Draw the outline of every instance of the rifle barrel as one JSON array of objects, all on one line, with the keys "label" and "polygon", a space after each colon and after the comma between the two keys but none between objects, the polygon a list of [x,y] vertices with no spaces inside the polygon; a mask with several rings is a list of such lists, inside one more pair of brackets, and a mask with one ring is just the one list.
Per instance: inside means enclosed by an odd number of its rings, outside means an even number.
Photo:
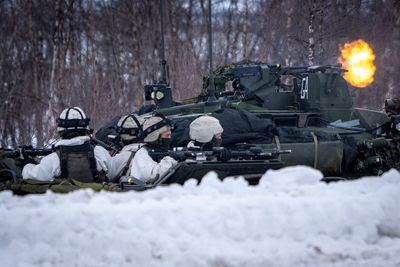
[{"label": "rifle barrel", "polygon": [[107,150],[113,150],[115,152],[119,152],[119,150],[116,146],[110,145],[92,136],[91,139],[95,144],[96,142],[96,144],[101,146]]},{"label": "rifle barrel", "polygon": [[[51,149],[27,149],[29,150],[24,150],[24,151],[27,155],[32,157],[41,156],[45,156],[50,154],[54,151]],[[3,157],[13,158],[17,158],[21,156],[21,151],[19,150],[6,150],[1,153],[5,156]]]},{"label": "rifle barrel", "polygon": [[[229,150],[231,155],[231,159],[244,159],[263,160],[274,159],[278,158],[282,154],[287,154],[292,153],[290,149],[285,150],[269,149],[264,149],[257,147],[250,147],[246,149],[233,150]],[[208,151],[196,150],[179,150],[184,152],[185,158],[196,159],[202,156],[206,158],[214,156],[218,156],[219,154],[224,148],[217,147],[212,150]],[[159,160],[166,156],[170,155],[171,151],[156,151],[150,150],[149,154],[154,160]]]}]

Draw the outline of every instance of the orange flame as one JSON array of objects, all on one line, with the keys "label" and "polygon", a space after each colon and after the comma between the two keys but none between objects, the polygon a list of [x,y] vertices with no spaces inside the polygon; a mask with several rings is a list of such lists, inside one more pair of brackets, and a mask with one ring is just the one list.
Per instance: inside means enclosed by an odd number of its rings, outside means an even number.
[{"label": "orange flame", "polygon": [[355,87],[363,88],[371,84],[374,80],[374,75],[376,68],[373,62],[375,58],[373,51],[369,46],[364,40],[359,39],[350,43],[346,43],[341,50],[341,57],[338,58],[338,60],[347,71],[344,76],[345,80]]}]

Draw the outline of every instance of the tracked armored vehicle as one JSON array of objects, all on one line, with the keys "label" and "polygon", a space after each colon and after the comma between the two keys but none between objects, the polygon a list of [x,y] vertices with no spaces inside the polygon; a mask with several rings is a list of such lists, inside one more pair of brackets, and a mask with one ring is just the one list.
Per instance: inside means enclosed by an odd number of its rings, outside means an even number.
[{"label": "tracked armored vehicle", "polygon": [[171,90],[167,85],[149,85],[145,87],[146,101],[153,101],[153,105],[143,107],[142,111],[152,110],[153,113],[161,113],[174,121],[176,128],[173,134],[174,146],[183,146],[189,141],[188,126],[191,120],[203,114],[208,114],[217,117],[224,129],[222,146],[233,147],[239,144],[281,150],[291,150],[291,153],[279,155],[278,159],[282,162],[282,166],[303,165],[311,166],[323,172],[325,176],[336,176],[352,178],[368,175],[378,175],[392,168],[399,168],[399,119],[395,116],[390,117],[382,112],[354,107],[347,83],[341,75],[346,71],[338,65],[299,67],[283,67],[279,65],[270,65],[258,62],[244,62],[220,67],[213,72],[215,89],[210,90],[209,77],[204,79],[203,91],[199,96],[183,101],[172,101]]}]

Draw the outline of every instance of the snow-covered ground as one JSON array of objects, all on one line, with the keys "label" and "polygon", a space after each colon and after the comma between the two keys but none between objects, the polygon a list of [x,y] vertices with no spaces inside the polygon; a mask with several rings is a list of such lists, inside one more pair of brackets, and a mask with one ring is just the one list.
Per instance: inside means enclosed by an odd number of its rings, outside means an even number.
[{"label": "snow-covered ground", "polygon": [[326,184],[320,182],[321,172],[301,166],[266,172],[259,186],[250,186],[242,179],[228,179],[220,182],[213,173],[208,174],[198,187],[192,179],[183,186],[175,185],[142,192],[111,193],[83,190],[64,195],[51,193],[21,197],[14,196],[9,192],[0,192],[0,266],[211,266],[215,267],[246,266],[363,266],[400,266],[400,173],[393,170],[378,178],[365,178],[357,181]]}]

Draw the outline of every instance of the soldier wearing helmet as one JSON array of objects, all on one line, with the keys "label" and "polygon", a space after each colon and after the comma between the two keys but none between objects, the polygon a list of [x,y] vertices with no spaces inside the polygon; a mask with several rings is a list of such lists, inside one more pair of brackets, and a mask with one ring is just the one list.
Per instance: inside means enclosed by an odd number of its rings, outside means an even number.
[{"label": "soldier wearing helmet", "polygon": [[113,177],[113,181],[117,182],[119,177],[125,175],[129,175],[132,168],[131,164],[134,156],[137,151],[143,145],[144,134],[142,126],[143,126],[144,120],[143,118],[137,115],[133,114],[128,115],[124,116],[118,121],[116,130],[119,135],[121,140],[124,145],[122,149],[119,153],[112,157],[112,168],[111,172]]},{"label": "soldier wearing helmet", "polygon": [[106,175],[109,171],[111,157],[107,151],[103,147],[92,145],[90,137],[89,119],[80,107],[70,107],[62,111],[57,121],[57,130],[61,138],[54,146],[55,151],[42,159],[39,164],[28,164],[24,166],[22,173],[23,179],[33,179],[45,181],[50,181],[58,177],[67,179],[72,178],[84,182],[103,182],[108,180]]},{"label": "soldier wearing helmet", "polygon": [[192,121],[189,127],[189,134],[191,141],[188,145],[188,147],[199,146],[205,150],[220,146],[222,138],[223,129],[218,119],[210,116],[205,115],[199,117]]},{"label": "soldier wearing helmet", "polygon": [[145,136],[144,141],[145,145],[140,148],[136,153],[132,161],[130,175],[131,176],[145,182],[149,182],[165,175],[172,167],[176,166],[178,162],[170,156],[166,156],[158,162],[153,160],[149,155],[148,151],[149,149],[162,150],[168,150],[171,142],[171,122],[161,115],[156,115],[149,118],[143,123],[143,129]]},{"label": "soldier wearing helmet", "polygon": [[[221,146],[223,129],[218,119],[214,117],[205,115],[199,117],[192,121],[189,127],[189,134],[191,141],[188,145],[188,148],[193,147],[199,147],[203,150],[213,150],[214,147],[218,147]],[[226,161],[230,159],[231,155],[228,149],[219,149],[218,154],[208,159],[209,160],[217,160]]]}]

